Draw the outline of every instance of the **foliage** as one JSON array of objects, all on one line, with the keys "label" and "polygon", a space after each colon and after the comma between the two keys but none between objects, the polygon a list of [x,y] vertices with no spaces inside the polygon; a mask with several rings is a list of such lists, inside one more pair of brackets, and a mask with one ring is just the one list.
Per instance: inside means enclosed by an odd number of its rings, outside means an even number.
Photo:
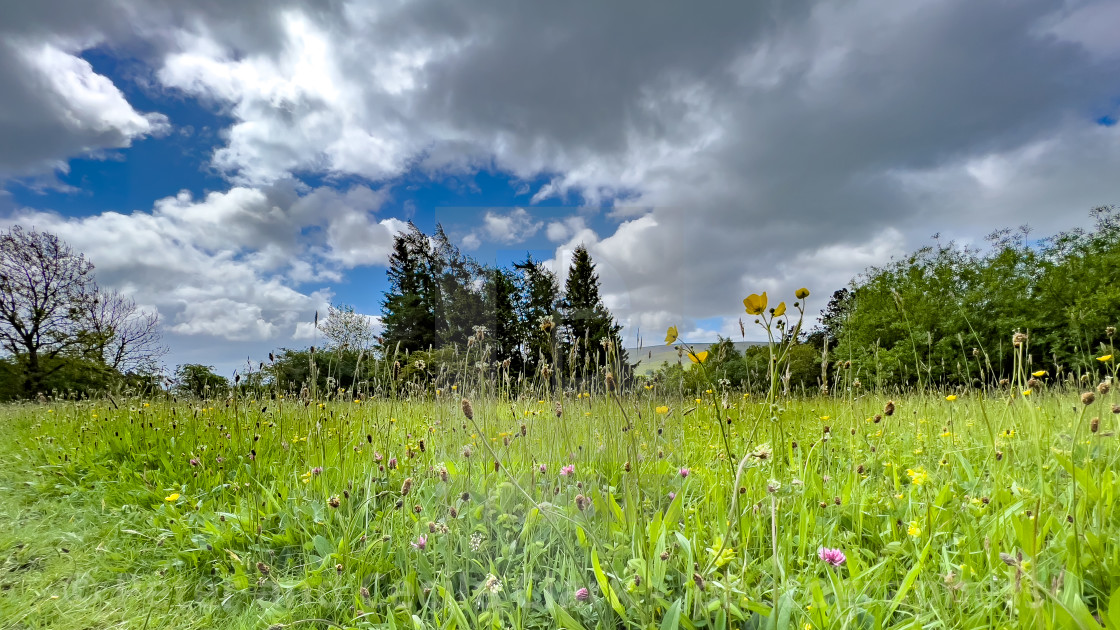
[{"label": "foliage", "polygon": [[[99,361],[71,354],[40,358],[40,366],[43,376],[39,383],[39,391],[52,398],[70,398],[97,397],[113,389],[122,383],[121,374]],[[25,354],[0,358],[0,401],[9,401],[24,398],[26,393],[23,386],[24,378],[28,371],[27,358]]]},{"label": "foliage", "polygon": [[1092,231],[1073,230],[1031,243],[1025,230],[1016,237],[1009,231],[994,232],[988,252],[950,244],[925,247],[889,265],[870,269],[852,283],[851,294],[826,311],[826,334],[839,340],[831,356],[852,364],[852,373],[876,384],[934,386],[946,384],[991,385],[1015,376],[1012,334],[1018,331],[1028,335],[1026,366],[1031,371],[1043,370],[1053,378],[1095,382],[1103,367],[1092,358],[1111,345],[1110,328],[1120,324],[1120,286],[1113,281],[1120,269],[1120,220],[1114,207],[1094,209],[1095,227]]},{"label": "foliage", "polygon": [[[563,295],[554,274],[529,257],[509,269],[482,266],[453,246],[440,225],[431,240],[412,223],[409,230],[396,235],[388,272],[390,287],[383,302],[384,332],[379,357],[408,376],[413,374],[411,357],[417,353],[455,348],[455,361],[474,353],[474,362],[498,363],[481,368],[484,372],[499,369],[511,383],[542,380],[557,386],[575,386],[595,373],[611,371],[624,380],[631,370],[620,337],[621,327],[613,318],[599,295],[599,281],[586,248],[577,248]],[[461,373],[461,367],[453,363],[436,365],[425,363],[425,372]]]},{"label": "foliage", "polygon": [[227,379],[215,373],[213,367],[200,364],[183,364],[176,367],[174,375],[174,390],[177,394],[199,398],[216,398],[225,395],[230,387]]}]

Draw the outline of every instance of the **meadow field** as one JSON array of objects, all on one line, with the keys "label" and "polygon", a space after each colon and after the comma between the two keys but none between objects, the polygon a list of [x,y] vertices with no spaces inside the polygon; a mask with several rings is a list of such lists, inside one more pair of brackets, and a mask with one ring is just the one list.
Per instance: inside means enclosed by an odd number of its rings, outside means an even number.
[{"label": "meadow field", "polygon": [[0,412],[0,627],[7,628],[870,628],[1120,628],[1120,519],[1117,515],[1117,395],[1108,388],[1047,387],[1043,376],[1032,387],[933,393],[868,394],[854,388],[828,396],[785,399],[712,388],[693,396],[645,385],[620,395],[599,382],[582,391],[514,397],[478,382],[393,397],[369,397],[338,391],[314,399],[275,395],[206,401],[137,398],[11,405]]}]

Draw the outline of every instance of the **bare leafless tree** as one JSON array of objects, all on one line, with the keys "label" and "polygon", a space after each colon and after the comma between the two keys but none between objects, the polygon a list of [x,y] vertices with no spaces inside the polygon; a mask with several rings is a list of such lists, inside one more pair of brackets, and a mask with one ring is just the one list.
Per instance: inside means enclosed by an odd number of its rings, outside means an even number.
[{"label": "bare leafless tree", "polygon": [[52,234],[15,226],[0,234],[0,347],[25,362],[24,393],[31,397],[38,392],[45,376],[58,369],[58,365],[45,366],[51,359],[80,348],[84,338],[84,313],[97,294],[97,287],[93,277],[93,264]]},{"label": "bare leafless tree", "polygon": [[85,316],[88,336],[87,349],[92,358],[121,373],[154,373],[158,368],[160,358],[166,354],[167,349],[159,343],[161,339],[158,313],[141,310],[132,299],[126,297],[115,291],[102,292],[87,305]]}]

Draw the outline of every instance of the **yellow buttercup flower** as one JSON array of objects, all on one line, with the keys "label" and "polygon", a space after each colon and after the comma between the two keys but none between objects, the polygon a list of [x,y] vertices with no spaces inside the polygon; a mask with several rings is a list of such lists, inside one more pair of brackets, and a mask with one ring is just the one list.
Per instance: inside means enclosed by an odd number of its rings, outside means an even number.
[{"label": "yellow buttercup flower", "polygon": [[1039,370],[1032,373],[1032,376],[1037,377],[1041,377],[1046,375],[1047,374],[1046,370]]},{"label": "yellow buttercup flower", "polygon": [[670,326],[667,331],[665,342],[667,344],[672,344],[677,340],[678,336],[678,330],[676,326]]},{"label": "yellow buttercup flower", "polygon": [[944,398],[948,401],[953,401],[957,400],[957,396],[952,394],[945,397],[947,398]]},{"label": "yellow buttercup flower", "polygon": [[805,299],[810,295],[810,291],[805,287],[799,289],[795,292],[795,296],[799,299]]},{"label": "yellow buttercup flower", "polygon": [[663,405],[655,408],[656,413],[660,414],[664,414],[668,413],[670,407]]},{"label": "yellow buttercup flower", "polygon": [[929,477],[928,473],[921,467],[916,468],[918,469],[907,469],[906,472],[910,478],[913,485],[921,485],[928,481]]},{"label": "yellow buttercup flower", "polygon": [[173,502],[179,499],[181,494],[177,493],[173,493],[165,497],[165,501],[169,502]]},{"label": "yellow buttercup flower", "polygon": [[693,363],[704,363],[709,355],[708,351],[701,351],[697,352],[693,351],[689,351],[688,355],[690,359]]},{"label": "yellow buttercup flower", "polygon": [[765,311],[767,304],[767,296],[765,292],[760,295],[756,294],[752,294],[743,300],[744,305],[747,313],[753,315],[761,315]]},{"label": "yellow buttercup flower", "polygon": [[1113,354],[1110,354],[1099,357],[1095,359],[1101,362],[1105,362],[1109,361],[1113,358]]},{"label": "yellow buttercup flower", "polygon": [[784,301],[779,303],[779,305],[774,309],[773,316],[778,317],[784,315],[786,311],[786,305]]},{"label": "yellow buttercup flower", "polygon": [[1023,396],[1030,396],[1032,392],[1031,388],[1026,390],[1025,389],[1022,393]]},{"label": "yellow buttercup flower", "polygon": [[921,530],[916,521],[910,521],[907,531],[908,535],[912,537],[916,537],[920,536],[922,530]]}]

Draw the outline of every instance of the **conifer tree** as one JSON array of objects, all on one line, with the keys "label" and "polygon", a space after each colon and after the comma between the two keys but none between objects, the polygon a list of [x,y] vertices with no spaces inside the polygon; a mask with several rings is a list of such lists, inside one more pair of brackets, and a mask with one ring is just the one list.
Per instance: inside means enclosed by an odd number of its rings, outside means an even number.
[{"label": "conifer tree", "polygon": [[494,358],[499,361],[509,360],[509,370],[511,374],[519,372],[523,363],[520,348],[520,333],[516,309],[517,303],[517,289],[512,272],[499,268],[487,269],[486,294],[490,336],[490,340],[494,350]]},{"label": "conifer tree", "polygon": [[451,344],[465,346],[469,337],[474,334],[474,327],[485,324],[486,317],[486,300],[482,287],[487,279],[484,270],[475,260],[465,255],[452,243],[441,225],[437,225],[431,252],[431,272],[439,290],[439,299],[433,303],[438,346]]},{"label": "conifer tree", "polygon": [[616,361],[619,369],[626,367],[626,354],[621,345],[621,325],[617,323],[603,302],[600,293],[600,282],[594,264],[586,248],[582,245],[576,248],[565,285],[565,292],[561,304],[563,336],[568,358],[568,373],[585,377],[598,366],[614,366]]},{"label": "conifer tree", "polygon": [[390,286],[382,301],[383,332],[383,349],[388,356],[396,351],[409,352],[427,349],[437,344],[436,327],[436,305],[440,303],[438,284],[433,276],[432,253],[428,238],[410,221],[408,231],[399,233],[395,238],[389,268],[387,272]]},{"label": "conifer tree", "polygon": [[553,361],[553,339],[560,322],[560,318],[558,309],[560,298],[559,284],[555,274],[529,255],[524,261],[514,265],[517,276],[518,299],[517,306],[518,336],[524,358],[526,372],[531,375],[538,374],[542,360],[546,362]]}]

